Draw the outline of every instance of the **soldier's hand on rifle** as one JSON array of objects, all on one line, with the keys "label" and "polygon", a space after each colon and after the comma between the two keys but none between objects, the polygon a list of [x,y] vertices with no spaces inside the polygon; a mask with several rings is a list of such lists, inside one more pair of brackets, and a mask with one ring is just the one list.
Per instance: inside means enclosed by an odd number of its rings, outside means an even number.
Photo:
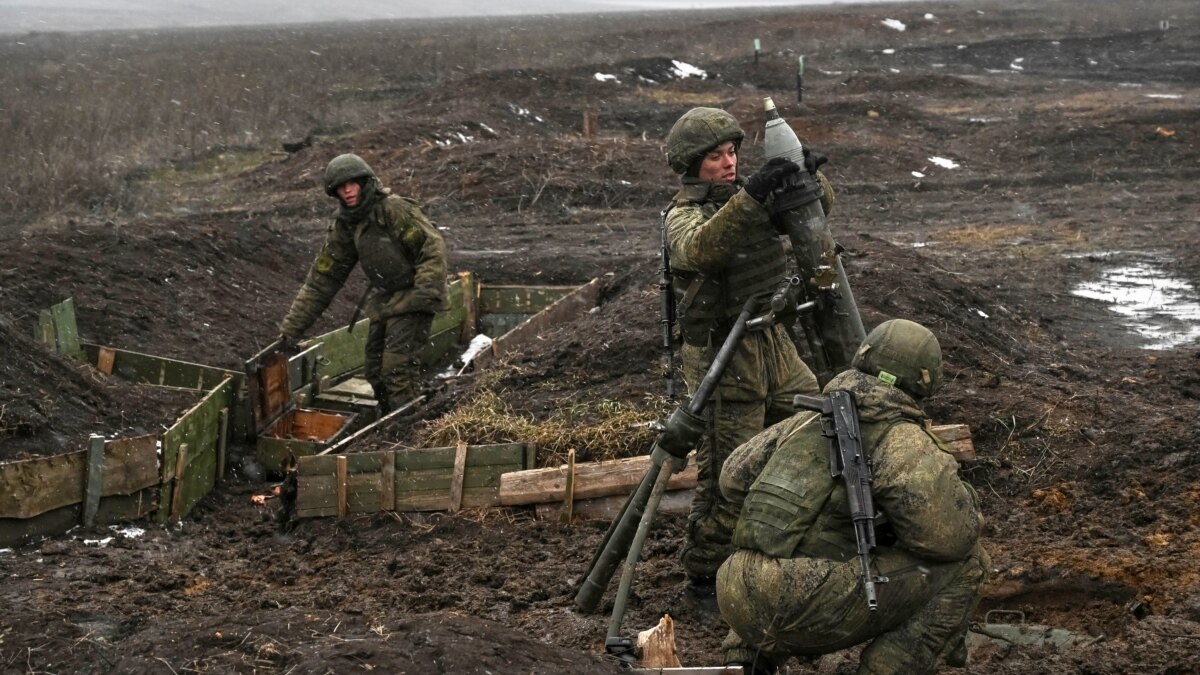
[{"label": "soldier's hand on rifle", "polygon": [[765,203],[769,195],[785,181],[787,177],[799,172],[800,168],[797,164],[783,157],[776,157],[769,161],[748,179],[744,189],[747,194],[761,204]]},{"label": "soldier's hand on rifle", "polygon": [[815,150],[806,147],[802,150],[804,158],[804,166],[809,174],[814,175],[820,167],[828,162],[827,156]]}]

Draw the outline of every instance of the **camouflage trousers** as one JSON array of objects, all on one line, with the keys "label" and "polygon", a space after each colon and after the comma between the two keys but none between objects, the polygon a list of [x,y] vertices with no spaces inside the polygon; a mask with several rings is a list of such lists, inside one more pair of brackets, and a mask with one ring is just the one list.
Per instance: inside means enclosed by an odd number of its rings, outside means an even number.
[{"label": "camouflage trousers", "polygon": [[[698,481],[687,527],[687,538],[681,554],[682,563],[689,580],[712,580],[723,561],[735,550],[730,543],[739,513],[720,493],[719,482],[722,467],[734,449],[768,427],[793,415],[794,394],[818,394],[819,388],[816,378],[800,358],[784,327],[776,325],[766,330],[746,334],[703,413],[708,423],[708,431],[696,454]],[[682,371],[690,393],[695,391],[716,354],[717,349],[684,344],[682,351]]]},{"label": "camouflage trousers", "polygon": [[755,551],[739,550],[723,565],[717,576],[717,594],[722,616],[733,629],[723,644],[726,662],[755,663],[763,672],[772,672],[791,656],[820,655],[871,641],[862,653],[858,674],[932,673],[964,636],[987,579],[991,559],[978,543],[966,560],[946,563],[929,562],[897,548],[879,548],[874,557],[877,572],[890,580],[877,585],[878,610],[868,610],[859,576],[858,559],[842,562],[812,558],[776,559]]},{"label": "camouflage trousers", "polygon": [[407,313],[370,322],[365,349],[364,377],[371,384],[382,411],[394,409],[416,398],[419,392],[420,374],[419,352],[425,347],[429,340],[433,314],[423,313]]}]

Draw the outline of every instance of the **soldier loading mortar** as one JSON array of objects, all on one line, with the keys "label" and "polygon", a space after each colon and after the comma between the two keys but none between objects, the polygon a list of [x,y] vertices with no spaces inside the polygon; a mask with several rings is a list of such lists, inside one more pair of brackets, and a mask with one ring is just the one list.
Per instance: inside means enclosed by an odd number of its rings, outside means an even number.
[{"label": "soldier loading mortar", "polygon": [[[629,552],[608,635],[608,649],[616,654],[629,650],[629,641],[618,636],[625,602],[643,537],[653,519],[666,479],[697,445],[698,482],[682,558],[692,596],[715,612],[715,573],[732,550],[730,539],[738,514],[722,498],[717,484],[725,457],[764,428],[793,415],[793,396],[819,392],[818,380],[799,358],[788,324],[826,308],[823,317],[804,319],[811,349],[821,354],[825,377],[849,365],[857,344],[847,343],[863,330],[847,284],[821,280],[828,276],[807,261],[835,255],[834,247],[811,254],[798,249],[823,240],[807,233],[828,230],[823,217],[835,200],[827,179],[816,170],[825,158],[801,148],[795,136],[774,135],[773,159],[746,180],[738,176],[738,152],[744,133],[732,115],[714,108],[694,108],[679,119],[668,137],[668,163],[681,177],[682,187],[664,213],[661,285],[664,291],[664,346],[670,346],[670,326],[676,307],[683,340],[682,369],[692,397],[672,415],[652,452],[652,467],[617,517],[596,554],[575,602],[584,611],[594,610],[622,554]],[[788,258],[779,235],[791,235],[801,277],[787,276]],[[852,323],[830,340],[819,334],[822,321],[849,319]],[[794,150],[805,168],[784,154]]]}]

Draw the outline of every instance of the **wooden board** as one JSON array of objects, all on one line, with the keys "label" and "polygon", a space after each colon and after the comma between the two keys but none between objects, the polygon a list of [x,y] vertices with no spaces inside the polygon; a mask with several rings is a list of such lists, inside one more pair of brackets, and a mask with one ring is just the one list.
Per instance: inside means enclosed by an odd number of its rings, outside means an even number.
[{"label": "wooden board", "polygon": [[[231,405],[234,397],[233,378],[227,378],[162,435],[162,453],[160,507],[157,518],[158,522],[167,522],[175,513],[181,518],[214,487],[216,482],[217,455],[220,447],[221,411]],[[188,449],[182,467],[178,466],[179,447],[187,443]],[[176,491],[176,475],[182,483]],[[177,493],[179,502],[172,501]]]},{"label": "wooden board", "polygon": [[363,367],[365,346],[370,323],[368,319],[363,319],[355,323],[353,332],[344,327],[302,342],[301,347],[308,348],[319,344],[320,364],[318,370],[318,377],[336,377]]},{"label": "wooden board", "polygon": [[[25,519],[5,518],[0,516],[0,548],[25,543],[32,539],[64,533],[77,526],[81,519],[82,505],[77,503],[65,506]],[[106,525],[141,519],[157,510],[158,487],[157,486],[138,491],[131,495],[117,495],[101,498],[95,517],[96,525]]]},{"label": "wooden board", "polygon": [[[59,455],[0,463],[0,519],[27,519],[62,507],[80,504],[84,498],[86,462],[86,451],[78,451]],[[160,481],[157,451],[158,435],[149,435],[133,438],[107,441],[105,445],[105,470],[101,479],[101,496],[128,495],[145,488],[158,486]]]},{"label": "wooden board", "polygon": [[81,349],[74,307],[72,298],[68,298],[62,302],[51,307],[50,311],[52,316],[58,352],[68,356],[82,360],[84,357]]},{"label": "wooden board", "polygon": [[480,284],[478,298],[478,306],[480,314],[517,314],[532,315],[542,311],[567,295],[578,290],[577,286],[529,286]]},{"label": "wooden board", "polygon": [[[349,513],[375,512],[391,508],[398,511],[444,510],[450,509],[457,448],[441,448],[401,449],[344,455],[346,463],[346,508]],[[461,489],[461,508],[497,505],[500,478],[504,473],[522,469],[527,461],[526,446],[517,444],[470,446],[463,465]],[[298,517],[338,516],[337,455],[319,455],[299,458],[297,469],[297,497],[296,512]],[[383,475],[391,475],[390,485],[384,486]],[[382,468],[385,461],[391,461],[390,469]]]},{"label": "wooden board", "polygon": [[[636,487],[651,465],[649,455],[601,462],[580,463],[575,465],[575,478],[574,493],[576,500],[616,495],[627,495]],[[561,501],[566,485],[566,464],[561,466],[510,473],[502,477],[500,487],[501,504],[506,505],[534,504]],[[674,473],[668,483],[668,490],[686,489],[696,486],[697,470],[693,461],[682,471]]]},{"label": "wooden board", "polygon": [[[561,297],[548,307],[534,315],[530,319],[493,341],[491,350],[483,352],[476,356],[473,362],[477,368],[485,366],[498,356],[509,350],[518,349],[536,339],[540,333],[550,327],[570,322],[582,316],[593,308],[597,306],[604,283],[602,278],[597,278]],[[481,290],[481,308],[485,306],[482,298],[488,288],[484,286]]]},{"label": "wooden board", "polygon": [[209,391],[220,384],[225,378],[231,377],[240,383],[243,375],[236,371],[166,358],[84,342],[81,346],[86,360],[97,367],[101,365],[101,350],[106,350],[105,360],[109,362],[108,372],[129,381],[175,389],[194,391]]},{"label": "wooden board", "polygon": [[[625,494],[575,501],[573,505],[573,520],[600,520],[611,521],[617,517],[630,495]],[[668,490],[659,503],[658,513],[672,513],[685,514],[690,512],[694,496],[694,489]],[[557,521],[564,517],[565,508],[563,502],[549,502],[535,505],[535,514],[538,519]]]}]

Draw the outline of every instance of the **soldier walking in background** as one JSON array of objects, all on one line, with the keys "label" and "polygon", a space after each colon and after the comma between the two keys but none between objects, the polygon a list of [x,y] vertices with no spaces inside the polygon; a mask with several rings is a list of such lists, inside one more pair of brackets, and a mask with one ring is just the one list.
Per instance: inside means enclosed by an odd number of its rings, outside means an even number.
[{"label": "soldier walking in background", "polygon": [[447,307],[447,257],[443,237],[426,218],[415,200],[395,195],[382,185],[371,167],[355,154],[342,154],[330,161],[324,176],[325,193],[339,200],[339,207],[324,244],[281,325],[280,338],[284,344],[294,344],[319,317],[343,285],[356,264],[361,264],[369,283],[368,296],[364,298],[366,314],[370,321],[365,350],[365,377],[371,385],[383,413],[417,397],[420,372],[418,353],[428,342],[434,313]]},{"label": "soldier walking in background", "polygon": [[[745,134],[734,117],[721,109],[693,108],[676,121],[667,138],[668,163],[683,181],[665,216],[667,246],[671,262],[679,326],[682,334],[681,367],[690,394],[696,389],[748,298],[761,298],[764,307],[785,278],[789,267],[788,255],[771,218],[772,191],[801,167],[785,159],[773,160],[748,179],[739,177],[739,146]],[[801,359],[784,325],[777,324],[746,334],[705,410],[708,432],[697,453],[698,486],[690,515],[682,558],[691,594],[715,610],[715,573],[731,552],[730,537],[739,512],[720,495],[718,483],[723,463],[732,450],[768,426],[793,415],[792,398],[796,393],[813,394],[819,390],[817,379]],[[816,168],[824,159],[813,152],[804,164],[825,186],[825,210],[832,208],[833,190]]]},{"label": "soldier walking in background", "polygon": [[967,623],[981,596],[990,562],[978,539],[983,521],[976,492],[958,477],[957,463],[939,439],[926,429],[919,402],[936,391],[942,383],[940,346],[931,331],[909,320],[886,321],[869,334],[854,359],[853,368],[834,377],[824,391],[848,391],[857,405],[862,451],[875,472],[870,488],[877,516],[874,520],[877,543],[871,573],[888,580],[876,585],[878,605],[874,612],[868,607],[846,486],[831,474],[830,451],[819,414],[802,412],[756,436],[727,459],[720,481],[722,492],[740,516],[732,538],[737,551],[723,564],[716,579],[721,615],[733,629],[724,644],[727,663],[743,664],[747,673],[770,674],[792,655],[821,655],[870,641],[861,657],[858,673],[928,674],[942,661],[958,666],[965,665]]}]

